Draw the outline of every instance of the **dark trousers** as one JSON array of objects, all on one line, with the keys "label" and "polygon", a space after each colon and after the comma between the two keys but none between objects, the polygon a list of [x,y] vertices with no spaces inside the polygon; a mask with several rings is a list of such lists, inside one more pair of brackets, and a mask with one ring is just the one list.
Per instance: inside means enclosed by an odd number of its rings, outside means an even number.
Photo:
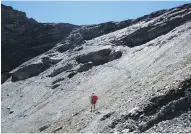
[{"label": "dark trousers", "polygon": [[[95,111],[95,104],[97,103],[91,103],[91,113],[94,108]],[[93,108],[93,109],[92,110],[92,108]]]}]

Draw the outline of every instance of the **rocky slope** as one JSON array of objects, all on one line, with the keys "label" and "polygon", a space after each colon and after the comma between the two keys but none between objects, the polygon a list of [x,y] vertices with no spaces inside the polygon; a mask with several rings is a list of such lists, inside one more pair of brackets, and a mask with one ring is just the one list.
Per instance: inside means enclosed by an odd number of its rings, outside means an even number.
[{"label": "rocky slope", "polygon": [[1,9],[2,19],[1,23],[2,35],[2,72],[7,72],[13,69],[25,61],[26,61],[48,50],[53,47],[55,43],[69,35],[70,32],[74,29],[78,27],[78,26],[73,25],[69,24],[44,24],[36,22],[33,18],[29,19],[27,18],[25,13],[20,11],[15,10],[11,7],[3,5],[1,5]]},{"label": "rocky slope", "polygon": [[[111,22],[98,25],[86,26],[81,26],[72,30],[70,34],[48,51],[26,62],[8,73],[11,77],[2,85],[2,117],[2,132],[96,132],[191,132],[191,116],[190,112],[191,106],[191,11],[191,4],[187,4],[172,9],[155,12],[137,19],[120,22]],[[99,96],[96,110],[92,114],[90,111],[89,97],[93,91]],[[111,28],[114,23],[114,28]]]},{"label": "rocky slope", "polygon": [[20,11],[15,10],[11,7],[7,6],[1,4],[2,22],[1,20],[2,30],[2,69],[2,73],[1,71],[3,77],[2,82],[4,82],[10,75],[7,73],[22,63],[34,57],[47,51],[55,46],[59,42],[65,42],[66,46],[59,51],[64,51],[69,49],[74,47],[72,46],[80,45],[84,40],[88,40],[116,30],[121,29],[131,24],[132,20],[123,21],[118,23],[112,22],[103,23],[98,25],[79,26],[70,24],[62,23],[57,24],[51,23],[39,23],[31,18],[27,18],[25,13]]}]

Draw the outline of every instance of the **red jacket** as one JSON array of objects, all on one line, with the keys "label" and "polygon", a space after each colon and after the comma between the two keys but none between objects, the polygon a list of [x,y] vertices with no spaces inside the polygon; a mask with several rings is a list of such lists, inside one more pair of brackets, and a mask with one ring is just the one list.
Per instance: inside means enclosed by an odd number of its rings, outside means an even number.
[{"label": "red jacket", "polygon": [[93,95],[91,99],[93,100],[91,100],[94,104],[98,99],[99,98],[95,95]]}]

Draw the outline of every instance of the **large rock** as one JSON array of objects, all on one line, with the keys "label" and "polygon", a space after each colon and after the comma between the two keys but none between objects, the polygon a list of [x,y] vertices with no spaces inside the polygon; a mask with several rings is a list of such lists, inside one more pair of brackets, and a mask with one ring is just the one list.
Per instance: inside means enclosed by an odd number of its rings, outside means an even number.
[{"label": "large rock", "polygon": [[104,49],[102,50],[98,50],[100,51],[93,52],[86,54],[80,56],[76,58],[76,61],[79,63],[86,63],[91,62],[95,65],[100,65],[106,63],[115,59],[117,59],[121,57],[122,56],[122,52],[120,51],[114,52],[113,53],[111,49]]},{"label": "large rock", "polygon": [[53,65],[59,62],[61,60],[54,60],[48,57],[43,57],[41,60],[42,62],[35,63],[23,65],[22,67],[17,69],[17,70],[11,72],[10,75],[12,76],[12,80],[13,82],[21,80],[24,80],[31,77],[39,75],[41,73]]},{"label": "large rock", "polygon": [[17,70],[18,71],[16,71],[12,73],[11,74],[13,83],[14,82],[20,80],[22,80],[35,76],[39,74],[47,68],[48,67],[43,64],[43,63],[39,63],[37,64],[33,64],[29,65]]}]

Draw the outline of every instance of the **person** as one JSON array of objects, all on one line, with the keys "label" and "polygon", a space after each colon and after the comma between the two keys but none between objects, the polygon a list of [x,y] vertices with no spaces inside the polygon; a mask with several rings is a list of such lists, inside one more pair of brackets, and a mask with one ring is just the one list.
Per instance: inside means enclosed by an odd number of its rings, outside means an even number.
[{"label": "person", "polygon": [[91,97],[90,98],[91,107],[91,111],[92,113],[92,109],[93,107],[95,111],[95,105],[98,99],[98,97],[94,94],[96,93],[92,93]]}]

